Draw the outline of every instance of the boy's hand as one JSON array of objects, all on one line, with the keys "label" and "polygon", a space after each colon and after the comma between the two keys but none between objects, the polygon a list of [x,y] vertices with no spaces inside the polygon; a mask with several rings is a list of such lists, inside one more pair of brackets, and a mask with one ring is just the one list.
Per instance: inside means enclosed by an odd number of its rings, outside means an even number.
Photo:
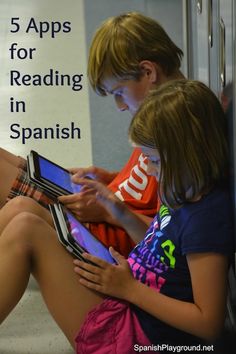
[{"label": "boy's hand", "polygon": [[89,177],[105,184],[109,184],[115,177],[117,174],[117,172],[111,172],[101,168],[95,166],[91,166],[87,168],[70,168],[69,170],[72,175],[78,178],[84,178]]},{"label": "boy's hand", "polygon": [[76,273],[80,275],[79,282],[86,287],[97,291],[103,294],[119,298],[119,299],[128,300],[130,295],[132,291],[133,286],[136,281],[133,277],[128,263],[126,259],[120,254],[111,247],[109,248],[110,252],[113,258],[117,261],[117,265],[111,264],[99,258],[86,253],[82,256],[91,261],[97,265],[92,265],[88,263],[78,260],[74,260],[75,267],[74,269]]},{"label": "boy's hand", "polygon": [[77,178],[77,176],[73,176],[71,180],[75,183],[81,184],[83,186],[80,193],[81,198],[83,198],[87,195],[93,194],[94,198],[96,198],[97,205],[101,205],[106,211],[107,215],[105,221],[119,226],[124,216],[127,209],[126,205],[118,199],[110,189],[102,183],[95,180]]},{"label": "boy's hand", "polygon": [[94,193],[90,193],[86,195],[79,193],[76,194],[61,196],[57,199],[67,208],[72,211],[81,222],[106,222],[109,216],[107,212],[103,206],[98,202]]}]

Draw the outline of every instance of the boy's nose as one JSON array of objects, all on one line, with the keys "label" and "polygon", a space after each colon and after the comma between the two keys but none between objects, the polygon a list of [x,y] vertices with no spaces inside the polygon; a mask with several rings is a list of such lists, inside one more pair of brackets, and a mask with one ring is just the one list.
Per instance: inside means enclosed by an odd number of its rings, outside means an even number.
[{"label": "boy's nose", "polygon": [[118,110],[122,112],[122,111],[126,111],[130,109],[129,108],[127,104],[123,102],[125,101],[121,100],[123,99],[119,97],[120,98],[115,97],[115,102]]}]

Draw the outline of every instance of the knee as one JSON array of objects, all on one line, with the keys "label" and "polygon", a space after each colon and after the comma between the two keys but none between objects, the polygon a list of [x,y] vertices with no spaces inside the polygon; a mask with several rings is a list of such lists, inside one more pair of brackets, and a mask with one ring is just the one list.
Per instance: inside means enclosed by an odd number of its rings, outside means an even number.
[{"label": "knee", "polygon": [[29,246],[32,242],[34,234],[34,229],[40,225],[44,223],[44,221],[39,217],[31,213],[27,212],[22,212],[20,213],[14,217],[12,219],[5,228],[2,234],[6,238],[9,240],[15,240],[19,244],[23,245],[24,244]]},{"label": "knee", "polygon": [[22,211],[12,219],[11,223],[15,224],[17,228],[17,230],[21,230],[23,229],[25,230],[30,229],[32,233],[32,226],[34,229],[34,227],[44,223],[46,222],[43,219],[36,215],[30,212],[26,211]]},{"label": "knee", "polygon": [[16,215],[23,212],[24,211],[29,211],[34,208],[35,201],[28,197],[22,196],[17,196],[9,201],[5,206],[5,209],[10,210],[12,214]]},{"label": "knee", "polygon": [[[29,214],[34,214],[34,215],[44,219],[49,225],[53,227],[53,223],[50,212],[41,206],[34,200],[28,197],[22,196],[18,196],[9,201],[1,210],[3,216],[5,217],[0,220],[0,232],[6,224],[16,216],[25,212]],[[29,215],[25,218],[33,217],[33,215]],[[35,218],[35,223],[37,219],[38,218]]]}]

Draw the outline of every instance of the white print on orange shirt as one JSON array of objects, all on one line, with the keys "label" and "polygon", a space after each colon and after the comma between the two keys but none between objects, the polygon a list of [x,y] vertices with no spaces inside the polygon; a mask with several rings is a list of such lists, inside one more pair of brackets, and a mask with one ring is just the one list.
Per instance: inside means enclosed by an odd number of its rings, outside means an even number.
[{"label": "white print on orange shirt", "polygon": [[143,195],[142,191],[144,191],[147,186],[148,182],[148,178],[146,173],[147,169],[147,158],[142,154],[141,153],[138,160],[138,164],[133,167],[131,171],[130,176],[118,186],[118,190],[115,194],[119,199],[123,201],[125,200],[124,195],[123,197],[124,192],[128,193],[130,196],[137,200],[141,200]]}]

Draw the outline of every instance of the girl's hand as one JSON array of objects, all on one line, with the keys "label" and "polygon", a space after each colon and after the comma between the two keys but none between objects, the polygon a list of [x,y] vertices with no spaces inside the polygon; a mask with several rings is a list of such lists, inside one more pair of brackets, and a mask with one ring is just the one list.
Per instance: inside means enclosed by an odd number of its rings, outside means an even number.
[{"label": "girl's hand", "polygon": [[74,269],[76,273],[80,275],[79,282],[86,287],[97,291],[103,294],[119,298],[119,299],[128,300],[129,296],[132,291],[132,287],[136,281],[133,277],[128,263],[126,259],[120,254],[111,247],[110,246],[109,250],[112,256],[116,261],[118,265],[111,264],[99,258],[86,253],[83,254],[83,257],[93,262],[95,265],[90,264],[79,260],[74,260],[75,267]]}]

